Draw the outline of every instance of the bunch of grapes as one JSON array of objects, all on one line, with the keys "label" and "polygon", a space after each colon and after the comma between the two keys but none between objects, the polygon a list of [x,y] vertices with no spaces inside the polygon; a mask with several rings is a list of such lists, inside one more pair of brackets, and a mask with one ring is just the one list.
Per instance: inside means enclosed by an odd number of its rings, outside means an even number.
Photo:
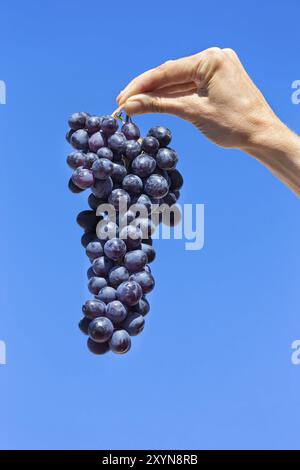
[{"label": "bunch of grapes", "polygon": [[[81,240],[91,264],[88,270],[88,288],[93,298],[86,301],[82,308],[84,316],[79,323],[80,330],[88,336],[88,347],[94,354],[102,354],[110,350],[119,354],[127,353],[131,346],[131,336],[137,335],[143,330],[146,316],[150,308],[146,295],[153,290],[155,282],[149,266],[156,256],[151,237],[162,219],[160,211],[158,219],[153,220],[153,207],[172,207],[179,197],[183,179],[176,167],[178,159],[177,153],[169,146],[172,137],[169,129],[159,126],[151,128],[145,138],[141,139],[139,127],[127,117],[125,122],[121,115],[92,116],[87,113],[80,112],[72,114],[68,121],[70,128],[67,134],[67,140],[75,150],[67,156],[67,162],[73,173],[69,181],[69,189],[74,193],[79,193],[87,189],[91,191],[88,197],[89,210],[82,211],[77,217],[78,224],[85,230]],[[123,125],[119,131],[119,120]]]}]

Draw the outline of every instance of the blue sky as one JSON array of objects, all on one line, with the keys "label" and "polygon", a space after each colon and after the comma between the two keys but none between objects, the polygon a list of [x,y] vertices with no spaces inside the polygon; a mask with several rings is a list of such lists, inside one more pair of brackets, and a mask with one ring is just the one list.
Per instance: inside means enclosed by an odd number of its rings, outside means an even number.
[{"label": "blue sky", "polygon": [[183,241],[156,241],[157,257],[153,269],[157,284],[150,298],[151,308],[143,334],[134,339],[131,353],[120,357],[112,354],[102,357],[92,356],[85,347],[85,338],[77,328],[82,303],[88,298],[85,272],[88,265],[80,241],[81,231],[75,221],[76,214],[87,207],[85,195],[73,195],[66,190],[69,173],[65,160],[69,148],[64,139],[67,116],[74,111],[85,110],[104,115],[113,111],[117,94],[135,75],[164,61],[191,54],[211,46],[234,47],[252,77],[280,117],[296,132],[300,132],[300,107],[291,103],[291,82],[300,78],[299,65],[299,2],[226,1],[212,2],[186,1],[183,6],[172,2],[83,2],[17,1],[2,1],[0,34],[1,54],[0,79],[7,83],[7,105],[0,105],[0,144],[2,173],[0,191],[2,228],[0,232],[0,338],[7,344],[7,365],[0,367],[1,406],[0,411],[0,449],[114,449],[147,448],[184,449],[299,448],[300,389],[300,368],[291,364],[291,342],[300,337],[299,294],[300,271],[299,262],[299,200],[256,161],[238,151],[218,148],[201,136],[191,125],[173,117],[149,115],[135,119],[143,132],[153,125],[160,124],[169,126],[174,134],[173,144],[180,156],[179,167],[185,178],[181,203],[205,203],[205,245],[202,251],[185,251]]}]

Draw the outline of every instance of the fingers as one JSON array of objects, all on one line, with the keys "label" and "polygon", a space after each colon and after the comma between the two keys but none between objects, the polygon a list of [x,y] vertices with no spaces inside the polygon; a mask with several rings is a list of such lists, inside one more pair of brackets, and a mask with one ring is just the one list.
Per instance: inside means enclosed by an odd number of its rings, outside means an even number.
[{"label": "fingers", "polygon": [[176,84],[190,82],[192,81],[193,74],[196,61],[196,56],[192,56],[173,61],[169,61],[154,69],[149,70],[133,80],[120,94],[117,99],[118,105],[122,105],[129,97],[137,94],[151,92],[160,88]]},{"label": "fingers", "polygon": [[156,90],[156,92],[161,93],[168,94],[172,94],[184,92],[188,92],[196,91],[198,87],[197,86],[194,82],[189,82],[185,83],[179,84],[165,86]]}]

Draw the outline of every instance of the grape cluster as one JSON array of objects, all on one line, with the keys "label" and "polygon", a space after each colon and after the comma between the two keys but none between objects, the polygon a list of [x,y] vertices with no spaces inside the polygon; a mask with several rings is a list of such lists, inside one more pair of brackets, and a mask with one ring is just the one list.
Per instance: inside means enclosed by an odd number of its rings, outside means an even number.
[{"label": "grape cluster", "polygon": [[[155,281],[149,265],[155,258],[156,254],[152,244],[152,237],[157,224],[161,222],[161,216],[154,224],[152,217],[154,204],[169,208],[174,205],[179,197],[183,179],[177,168],[178,154],[169,146],[172,137],[169,129],[159,126],[151,128],[145,138],[140,138],[140,129],[127,117],[125,122],[121,116],[92,116],[87,113],[79,112],[71,115],[68,122],[70,128],[66,137],[75,150],[67,156],[67,164],[74,171],[69,181],[69,189],[74,193],[79,193],[87,189],[91,190],[88,199],[90,210],[81,211],[77,217],[77,222],[84,230],[81,242],[91,263],[87,273],[88,279],[88,288],[93,298],[86,301],[82,308],[84,316],[79,323],[80,330],[89,336],[87,345],[90,351],[96,354],[103,354],[110,350],[119,354],[127,353],[131,346],[131,337],[139,334],[144,328],[144,318],[150,308],[146,295],[154,289]],[[104,204],[108,204],[116,211],[102,210]],[[123,125],[119,131],[119,119]]]}]

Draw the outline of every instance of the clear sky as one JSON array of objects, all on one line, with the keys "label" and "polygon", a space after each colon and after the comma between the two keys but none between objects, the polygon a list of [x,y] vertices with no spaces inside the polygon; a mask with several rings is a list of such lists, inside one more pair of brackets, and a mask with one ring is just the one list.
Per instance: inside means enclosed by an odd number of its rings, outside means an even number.
[{"label": "clear sky", "polygon": [[296,131],[300,132],[300,107],[291,103],[292,81],[299,79],[300,33],[299,28],[300,6],[298,1],[226,1],[177,3],[173,1],[131,2],[28,1],[4,0],[1,5],[0,48],[0,77],[7,85],[7,105],[0,105],[1,205],[0,257],[0,338],[7,344],[7,365],[0,367],[0,447],[4,449],[98,449],[163,448],[167,449],[300,448],[300,367],[291,364],[291,342],[300,338],[299,290],[300,278],[299,248],[300,202],[293,194],[254,160],[238,151],[224,150],[211,144],[190,125],[174,117],[149,115],[135,120],[144,132],[153,125],[167,125],[174,133],[173,145],[181,155],[179,167],[185,178],[181,203],[205,203],[205,245],[202,251],[185,251],[183,241],[156,241],[157,258],[152,268],[158,284],[150,297],[151,307],[144,332],[133,340],[132,352],[125,356],[94,356],[87,351],[84,337],[77,328],[82,303],[88,298],[85,272],[88,265],[80,240],[81,232],[75,221],[76,214],[87,207],[86,195],[73,195],[66,190],[69,173],[65,160],[69,147],[64,138],[69,113],[83,110],[99,114],[111,113],[115,107],[115,97],[130,79],[137,74],[166,60],[192,54],[210,46],[231,47],[235,49],[250,74],[280,117]]}]

